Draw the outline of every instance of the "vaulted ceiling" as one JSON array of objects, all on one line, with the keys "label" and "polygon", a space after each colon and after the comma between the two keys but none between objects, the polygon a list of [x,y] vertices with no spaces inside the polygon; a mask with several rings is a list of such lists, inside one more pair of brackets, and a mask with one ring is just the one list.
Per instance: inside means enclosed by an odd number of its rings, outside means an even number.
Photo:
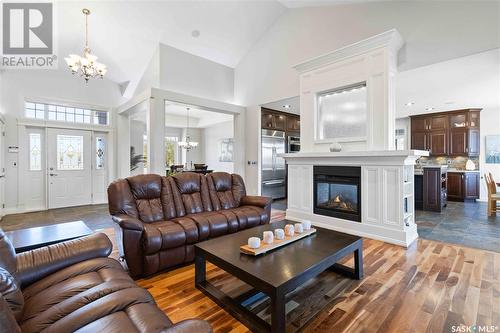
[{"label": "vaulted ceiling", "polygon": [[109,69],[107,77],[118,83],[139,79],[160,42],[230,67],[235,67],[252,45],[287,9],[277,1],[89,1],[61,1],[55,3],[56,21],[56,39],[59,56],[63,57],[70,53],[81,53],[84,45],[84,18],[81,8],[87,8],[91,10],[89,18],[89,43],[92,50]]}]

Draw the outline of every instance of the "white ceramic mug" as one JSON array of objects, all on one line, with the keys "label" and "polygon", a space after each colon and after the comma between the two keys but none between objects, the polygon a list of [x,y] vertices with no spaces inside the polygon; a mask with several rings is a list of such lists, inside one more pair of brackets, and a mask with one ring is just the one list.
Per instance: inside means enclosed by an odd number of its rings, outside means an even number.
[{"label": "white ceramic mug", "polygon": [[274,235],[272,231],[264,231],[263,234],[263,242],[266,244],[272,244],[274,240]]},{"label": "white ceramic mug", "polygon": [[300,234],[301,233],[304,231],[303,226],[303,224],[301,223],[295,223],[294,228],[296,232]]},{"label": "white ceramic mug", "polygon": [[294,226],[291,224],[287,224],[285,227],[285,231],[286,235],[290,237],[294,236],[295,230],[294,231]]},{"label": "white ceramic mug", "polygon": [[258,249],[260,246],[260,238],[256,237],[250,237],[248,240],[248,246],[253,249]]},{"label": "white ceramic mug", "polygon": [[311,225],[312,225],[310,220],[303,220],[302,223],[304,231],[305,229],[306,231],[311,229]]},{"label": "white ceramic mug", "polygon": [[285,237],[285,233],[283,229],[279,228],[274,230],[274,237],[278,240],[283,240]]}]

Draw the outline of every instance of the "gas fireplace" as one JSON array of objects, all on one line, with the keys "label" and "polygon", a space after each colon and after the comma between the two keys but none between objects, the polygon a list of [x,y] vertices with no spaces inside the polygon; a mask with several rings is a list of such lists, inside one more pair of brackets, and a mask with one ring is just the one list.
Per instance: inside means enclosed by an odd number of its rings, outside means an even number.
[{"label": "gas fireplace", "polygon": [[358,222],[361,222],[361,167],[339,166],[314,166],[314,213],[317,214],[341,218]]}]

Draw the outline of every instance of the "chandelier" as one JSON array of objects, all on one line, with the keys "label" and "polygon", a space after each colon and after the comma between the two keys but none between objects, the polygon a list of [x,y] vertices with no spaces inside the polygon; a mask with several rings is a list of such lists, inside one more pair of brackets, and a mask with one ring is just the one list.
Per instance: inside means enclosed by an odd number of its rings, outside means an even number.
[{"label": "chandelier", "polygon": [[189,131],[189,113],[190,107],[186,108],[187,112],[187,123],[185,140],[183,141],[179,141],[178,144],[180,148],[187,150],[185,151],[189,151],[198,146],[198,142],[195,142],[190,140]]},{"label": "chandelier", "polygon": [[70,69],[73,74],[79,74],[84,78],[87,83],[90,78],[103,78],[103,77],[107,71],[106,66],[96,61],[97,57],[91,54],[91,50],[88,45],[88,15],[90,15],[90,10],[85,8],[82,11],[85,16],[85,46],[83,52],[83,56],[72,54],[65,58],[65,60]]}]

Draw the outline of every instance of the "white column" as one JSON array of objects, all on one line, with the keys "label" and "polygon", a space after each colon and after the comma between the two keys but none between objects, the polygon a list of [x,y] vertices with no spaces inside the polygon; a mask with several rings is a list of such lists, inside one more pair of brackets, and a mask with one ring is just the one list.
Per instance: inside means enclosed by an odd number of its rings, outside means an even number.
[{"label": "white column", "polygon": [[[127,115],[117,114],[116,119],[116,128],[117,134],[115,138],[116,146],[117,173],[116,175],[118,178],[122,178],[130,176],[130,146],[131,142],[130,123],[129,116]],[[110,144],[114,142],[108,139]]]},{"label": "white column", "polygon": [[155,98],[154,96],[150,98],[149,105],[147,112],[147,124],[148,158],[149,172],[158,174],[165,175],[165,155],[164,151],[165,113],[165,101],[161,98]]}]

